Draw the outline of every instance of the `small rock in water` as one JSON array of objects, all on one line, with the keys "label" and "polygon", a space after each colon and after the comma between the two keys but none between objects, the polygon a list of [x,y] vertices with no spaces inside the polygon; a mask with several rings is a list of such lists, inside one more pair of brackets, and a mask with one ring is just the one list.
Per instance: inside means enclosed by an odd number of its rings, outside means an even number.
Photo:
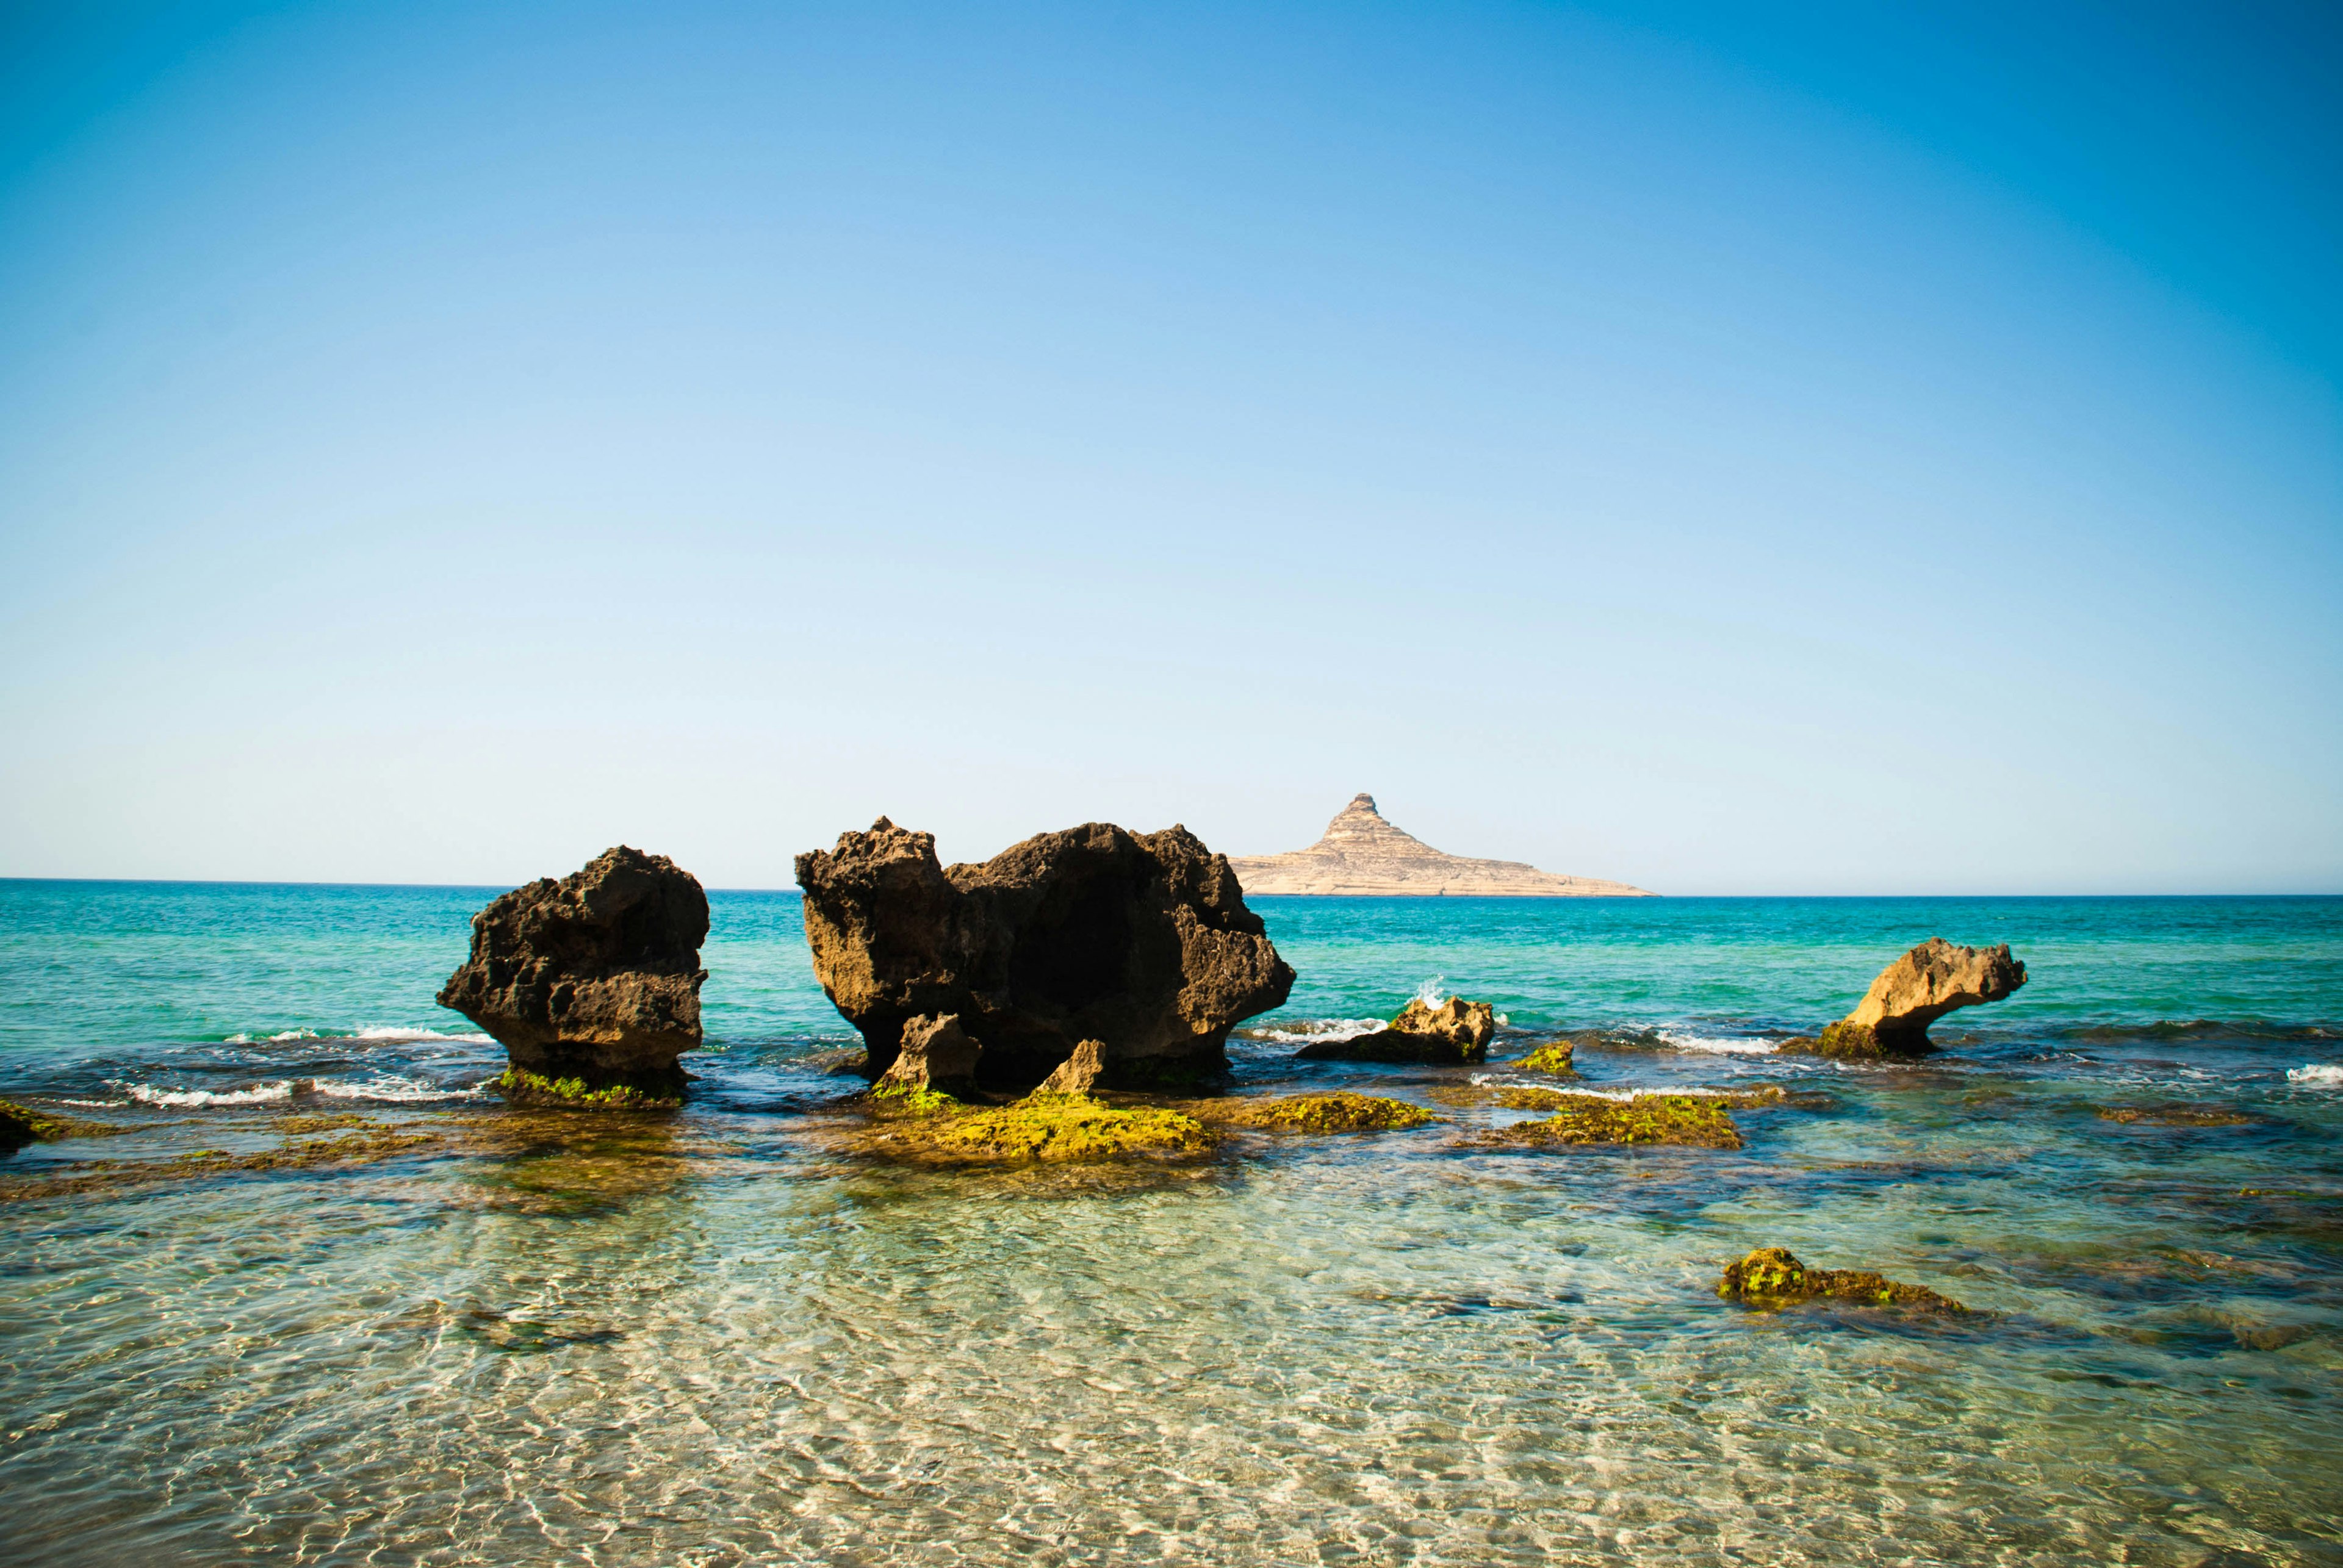
[{"label": "small rock in water", "polygon": [[917,1016],[907,1021],[902,1030],[901,1045],[895,1060],[875,1084],[872,1092],[879,1097],[931,1091],[964,1097],[973,1093],[982,1046],[966,1033],[957,1014]]},{"label": "small rock in water", "polygon": [[1775,1307],[1815,1299],[1835,1299],[1871,1305],[1893,1305],[1941,1312],[1966,1312],[1963,1304],[1926,1288],[1899,1283],[1870,1271],[1809,1270],[1785,1248],[1761,1248],[1726,1267],[1717,1294],[1760,1307]]},{"label": "small rock in water", "polygon": [[1045,1094],[1087,1095],[1097,1086],[1104,1073],[1102,1041],[1084,1040],[1077,1043],[1071,1055],[1056,1068],[1036,1092]]},{"label": "small rock in water", "polygon": [[[1917,1056],[1932,1050],[1926,1030],[1936,1019],[1956,1009],[2005,999],[2026,982],[2025,965],[2013,958],[2007,943],[1991,949],[1958,946],[1934,937],[1887,966],[1875,980],[1865,998],[1846,1018],[1826,1027],[1810,1048],[1823,1055],[1847,1057]],[[1798,1040],[1785,1047],[1805,1049],[1808,1043]]]},{"label": "small rock in water", "polygon": [[1576,1078],[1574,1043],[1566,1040],[1557,1040],[1542,1044],[1512,1064],[1515,1070],[1560,1078]]},{"label": "small rock in water", "polygon": [[1487,1046],[1495,1030],[1493,1005],[1451,997],[1435,1009],[1420,999],[1411,1000],[1385,1029],[1347,1039],[1316,1041],[1295,1052],[1298,1059],[1448,1064],[1477,1064],[1486,1060]]}]

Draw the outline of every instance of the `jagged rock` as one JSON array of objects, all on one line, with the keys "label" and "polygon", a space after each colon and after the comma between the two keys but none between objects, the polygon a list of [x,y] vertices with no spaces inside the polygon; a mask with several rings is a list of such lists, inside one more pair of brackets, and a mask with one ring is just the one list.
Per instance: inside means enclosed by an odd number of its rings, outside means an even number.
[{"label": "jagged rock", "polygon": [[1421,999],[1412,1000],[1385,1029],[1349,1039],[1315,1041],[1295,1053],[1304,1059],[1449,1064],[1483,1062],[1495,1027],[1493,1005],[1452,997],[1434,1009]]},{"label": "jagged rock", "polygon": [[1262,896],[1297,894],[1546,897],[1652,897],[1647,891],[1617,881],[1548,873],[1523,863],[1453,856],[1433,849],[1384,819],[1371,795],[1361,793],[1332,819],[1319,841],[1307,849],[1277,855],[1233,858],[1231,863],[1247,893]]},{"label": "jagged rock", "polygon": [[1220,1069],[1232,1025],[1283,1003],[1293,980],[1225,861],[1181,827],[1141,836],[1103,822],[1032,837],[980,865],[940,866],[931,835],[899,829],[881,817],[869,831],[842,834],[834,850],[802,853],[795,862],[815,971],[830,998],[866,1038],[872,1072],[892,1064],[910,1018],[957,1012],[964,1029],[985,1047],[979,1075],[988,1085],[1020,1086],[1043,1080],[1086,1040],[1099,1041],[1101,1069],[1108,1081],[1146,1082]]},{"label": "jagged rock", "polygon": [[898,1055],[873,1088],[878,1095],[915,1093],[929,1091],[962,1096],[974,1091],[981,1045],[966,1033],[957,1015],[915,1017],[904,1024]]},{"label": "jagged rock", "polygon": [[1934,937],[1885,968],[1855,1010],[1844,1020],[1826,1027],[1814,1047],[1823,1055],[1857,1057],[1923,1054],[1934,1049],[1927,1039],[1927,1028],[1944,1013],[1963,1007],[2003,1000],[2026,982],[2025,965],[2013,958],[2006,943],[1989,949],[1958,946]]},{"label": "jagged rock", "polygon": [[701,1044],[699,989],[706,977],[697,960],[709,923],[707,900],[699,880],[667,859],[620,845],[559,881],[546,878],[500,896],[474,917],[471,952],[438,996],[439,1004],[463,1013],[506,1048],[514,1070],[550,1081],[578,1080],[590,1090],[626,1085],[674,1091],[683,1081],[678,1056]]},{"label": "jagged rock", "polygon": [[1099,1084],[1105,1073],[1101,1041],[1084,1040],[1077,1043],[1072,1054],[1054,1070],[1037,1092],[1047,1094],[1066,1094],[1087,1095]]},{"label": "jagged rock", "polygon": [[1717,1294],[1759,1306],[1773,1307],[1819,1298],[1839,1299],[1871,1305],[1896,1305],[1932,1312],[1960,1313],[1968,1311],[1961,1303],[1927,1289],[1890,1281],[1873,1271],[1809,1270],[1785,1248],[1761,1248],[1725,1268]]}]

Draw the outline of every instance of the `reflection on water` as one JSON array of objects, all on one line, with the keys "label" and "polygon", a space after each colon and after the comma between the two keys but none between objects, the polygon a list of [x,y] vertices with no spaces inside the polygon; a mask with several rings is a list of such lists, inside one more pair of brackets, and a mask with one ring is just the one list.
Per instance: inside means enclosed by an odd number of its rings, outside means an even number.
[{"label": "reflection on water", "polygon": [[[2248,1561],[2333,1554],[2343,1369],[2335,1109],[2283,1083],[2232,1091],[2257,1120],[2217,1128],[2110,1123],[2076,1106],[2105,1088],[1985,1067],[1898,1075],[1770,1059],[1764,1077],[1830,1088],[1823,1107],[1741,1112],[1748,1149],[1462,1152],[1457,1139],[1488,1111],[1446,1108],[1458,1125],[1377,1137],[1271,1140],[1201,1167],[936,1172],[847,1161],[823,1152],[818,1121],[699,1109],[669,1119],[462,1110],[396,1113],[442,1136],[434,1151],[341,1169],[226,1176],[0,1208],[7,1237],[7,1470],[16,1549],[40,1561],[423,1561],[1078,1563],[1119,1556],[1207,1562],[1772,1561]],[[1712,1294],[1721,1262],[1763,1242],[1941,1289],[1986,1314],[1949,1322],[1846,1308],[1753,1313]],[[1647,1052],[1584,1055],[1593,1080],[1651,1075]],[[1431,1088],[1406,1070],[1320,1080]]]}]

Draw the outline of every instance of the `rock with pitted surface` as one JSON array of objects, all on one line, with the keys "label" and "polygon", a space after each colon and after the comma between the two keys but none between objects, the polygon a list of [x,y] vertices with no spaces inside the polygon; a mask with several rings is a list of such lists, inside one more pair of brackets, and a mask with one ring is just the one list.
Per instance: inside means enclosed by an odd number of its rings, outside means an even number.
[{"label": "rock with pitted surface", "polygon": [[801,853],[795,863],[816,975],[834,1003],[865,1037],[872,1073],[892,1064],[912,1017],[951,1012],[983,1049],[977,1074],[986,1087],[1026,1087],[1045,1079],[1085,1040],[1097,1040],[1106,1087],[1173,1081],[1223,1067],[1225,1036],[1235,1022],[1282,1004],[1294,979],[1245,901],[1227,862],[1181,827],[1142,835],[1101,822],[1027,839],[980,865],[938,863],[932,835],[902,829],[881,817],[869,831],[842,834],[834,850]]},{"label": "rock with pitted surface", "polygon": [[1460,857],[1436,850],[1383,819],[1373,797],[1362,792],[1332,820],[1319,841],[1307,849],[1277,855],[1232,858],[1231,863],[1248,895],[1390,895],[1508,897],[1650,897],[1654,895],[1621,882],[1544,872],[1524,863]]},{"label": "rock with pitted surface", "polygon": [[1469,1064],[1483,1062],[1495,1029],[1493,1005],[1451,997],[1435,1008],[1420,998],[1411,1000],[1384,1030],[1346,1039],[1315,1041],[1295,1054],[1306,1059],[1443,1064]]},{"label": "rock with pitted surface", "polygon": [[873,1088],[880,1095],[932,1091],[960,1095],[973,1092],[977,1086],[977,1069],[983,1047],[965,1032],[957,1015],[915,1017],[904,1024],[898,1055]]},{"label": "rock with pitted surface", "polygon": [[1077,1043],[1072,1054],[1056,1068],[1037,1091],[1043,1094],[1088,1095],[1106,1076],[1101,1041],[1084,1040]]},{"label": "rock with pitted surface", "polygon": [[1852,1014],[1825,1028],[1815,1047],[1821,1054],[1851,1057],[1916,1056],[1933,1050],[1926,1030],[1936,1019],[1955,1009],[2003,1000],[2026,982],[2026,970],[2006,943],[1990,949],[1956,945],[1934,937],[1885,968]]},{"label": "rock with pitted surface", "polygon": [[437,1000],[468,1017],[507,1049],[512,1066],[549,1080],[580,1079],[589,1087],[628,1085],[673,1091],[683,1080],[679,1056],[701,1045],[699,950],[709,929],[709,906],[699,881],[667,859],[622,846],[609,849],[568,878],[544,879],[498,897],[474,917],[470,955],[450,978]]}]

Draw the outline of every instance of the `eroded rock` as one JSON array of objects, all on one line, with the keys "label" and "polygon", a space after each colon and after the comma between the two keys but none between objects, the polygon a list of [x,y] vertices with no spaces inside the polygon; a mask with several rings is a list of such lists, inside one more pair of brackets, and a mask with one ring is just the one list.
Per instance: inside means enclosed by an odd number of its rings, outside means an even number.
[{"label": "eroded rock", "polygon": [[1472,1064],[1483,1062],[1495,1029],[1493,1005],[1451,997],[1435,1008],[1420,998],[1411,1000],[1385,1029],[1349,1039],[1315,1041],[1296,1052],[1298,1058],[1308,1059],[1439,1064]]},{"label": "eroded rock", "polygon": [[1103,1048],[1100,1040],[1079,1041],[1072,1054],[1054,1070],[1037,1092],[1051,1094],[1086,1095],[1098,1086],[1104,1075]]},{"label": "eroded rock", "polygon": [[1916,1056],[1932,1050],[1927,1030],[1936,1020],[1954,1009],[2003,1000],[2026,982],[2026,970],[2006,943],[1993,948],[1963,947],[1934,937],[1884,969],[1856,1009],[1845,1019],[1825,1028],[1812,1048],[1825,1055],[1849,1057]]},{"label": "eroded rock", "polygon": [[1282,1005],[1294,979],[1247,906],[1227,862],[1182,828],[1139,835],[1103,822],[1032,837],[980,865],[939,865],[931,835],[898,828],[882,817],[869,831],[842,834],[834,850],[802,853],[795,862],[816,973],[832,1001],[866,1039],[871,1072],[891,1066],[911,1018],[951,1012],[983,1048],[978,1077],[989,1085],[1020,1087],[1045,1079],[1085,1040],[1099,1042],[1101,1073],[1110,1082],[1168,1081],[1223,1067],[1227,1031],[1241,1020]]},{"label": "eroded rock", "polygon": [[963,1096],[974,1092],[982,1046],[966,1033],[957,1014],[914,1017],[904,1025],[899,1054],[873,1088],[876,1095],[911,1094],[927,1091]]},{"label": "eroded rock", "polygon": [[437,997],[439,1004],[460,1012],[506,1047],[518,1082],[578,1083],[590,1091],[622,1085],[672,1095],[683,1082],[679,1056],[702,1043],[699,990],[706,976],[697,959],[709,923],[707,900],[699,881],[668,859],[620,845],[559,881],[545,878],[497,898],[474,918],[471,952]]}]

